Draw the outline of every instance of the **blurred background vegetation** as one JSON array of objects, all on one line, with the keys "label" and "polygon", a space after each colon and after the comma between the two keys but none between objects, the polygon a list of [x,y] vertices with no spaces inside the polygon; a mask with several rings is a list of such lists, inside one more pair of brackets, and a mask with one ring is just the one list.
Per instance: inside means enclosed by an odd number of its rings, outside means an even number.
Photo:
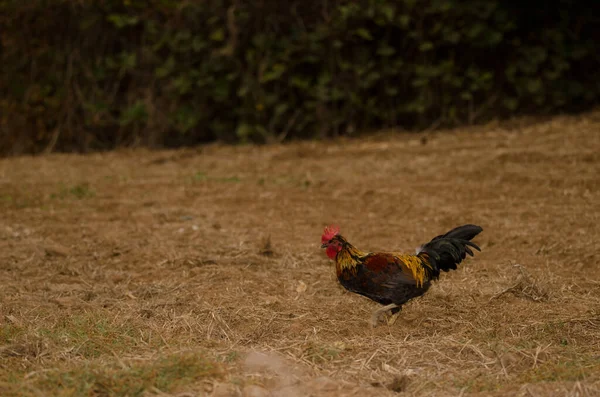
[{"label": "blurred background vegetation", "polygon": [[299,138],[323,138],[391,127],[418,129],[461,125],[521,114],[546,114],[587,109],[600,101],[600,4],[569,1],[350,0],[342,1],[317,0],[193,1],[169,0],[0,0],[0,154],[103,150],[121,146],[173,147],[217,140],[229,142],[275,142]]}]

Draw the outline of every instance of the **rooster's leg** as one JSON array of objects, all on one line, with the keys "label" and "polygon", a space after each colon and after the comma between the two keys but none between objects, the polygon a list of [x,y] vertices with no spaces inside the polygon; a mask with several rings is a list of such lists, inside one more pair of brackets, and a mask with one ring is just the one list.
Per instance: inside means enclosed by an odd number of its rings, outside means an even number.
[{"label": "rooster's leg", "polygon": [[373,312],[373,314],[371,320],[371,326],[376,327],[378,323],[378,321],[381,315],[389,310],[399,307],[399,306],[393,303],[388,305],[387,305],[380,308]]},{"label": "rooster's leg", "polygon": [[390,326],[394,324],[399,316],[401,312],[399,311],[394,314],[393,314],[388,318],[387,322],[388,326]]}]

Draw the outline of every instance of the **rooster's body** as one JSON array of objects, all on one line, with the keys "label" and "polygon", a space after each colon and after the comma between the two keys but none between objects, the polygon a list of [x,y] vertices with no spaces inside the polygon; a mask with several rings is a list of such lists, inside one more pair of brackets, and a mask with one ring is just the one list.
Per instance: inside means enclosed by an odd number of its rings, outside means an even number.
[{"label": "rooster's body", "polygon": [[420,248],[417,254],[411,255],[392,252],[386,253],[371,253],[360,251],[339,234],[338,228],[326,228],[322,238],[322,246],[327,249],[327,255],[336,261],[336,271],[339,282],[349,291],[365,296],[385,306],[374,312],[372,322],[375,326],[381,314],[389,310],[393,313],[400,311],[402,305],[411,299],[423,295],[429,288],[432,281],[438,279],[440,272],[454,269],[468,255],[474,255],[470,247],[480,250],[478,246],[470,241],[483,230],[477,225],[465,225],[456,228],[445,234],[436,237]]}]

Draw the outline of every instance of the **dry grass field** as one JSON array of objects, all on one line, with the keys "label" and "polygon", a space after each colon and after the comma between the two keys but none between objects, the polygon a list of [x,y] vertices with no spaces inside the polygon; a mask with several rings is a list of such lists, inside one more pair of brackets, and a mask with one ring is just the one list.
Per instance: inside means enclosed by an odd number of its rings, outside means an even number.
[{"label": "dry grass field", "polygon": [[[9,158],[0,160],[0,395],[5,396],[545,396],[600,396],[600,112],[574,117],[558,117],[543,121],[522,120],[425,135],[384,133],[368,138],[255,147],[213,145],[173,151],[125,150],[110,153]],[[333,265],[319,247],[322,228],[333,221],[341,226],[343,235],[362,250],[414,250],[417,246],[461,223],[477,223],[485,229],[475,240],[483,249],[452,272],[443,274],[428,294],[407,304],[394,326],[369,327],[368,319],[378,304],[343,290],[335,278]]]}]

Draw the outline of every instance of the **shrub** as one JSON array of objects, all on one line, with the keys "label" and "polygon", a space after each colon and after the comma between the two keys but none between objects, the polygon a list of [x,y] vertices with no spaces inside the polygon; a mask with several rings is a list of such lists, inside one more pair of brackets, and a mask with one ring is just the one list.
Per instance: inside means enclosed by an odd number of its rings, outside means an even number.
[{"label": "shrub", "polygon": [[387,127],[417,128],[458,125],[526,113],[535,114],[584,109],[598,103],[600,91],[600,34],[595,27],[599,7],[575,2],[529,2],[526,6],[506,1],[410,0],[363,0],[245,1],[107,0],[91,2],[68,0],[0,0],[1,52],[3,71],[0,77],[0,149],[2,153],[107,149],[122,145],[177,146],[215,140],[269,142],[293,138],[327,137]]}]

